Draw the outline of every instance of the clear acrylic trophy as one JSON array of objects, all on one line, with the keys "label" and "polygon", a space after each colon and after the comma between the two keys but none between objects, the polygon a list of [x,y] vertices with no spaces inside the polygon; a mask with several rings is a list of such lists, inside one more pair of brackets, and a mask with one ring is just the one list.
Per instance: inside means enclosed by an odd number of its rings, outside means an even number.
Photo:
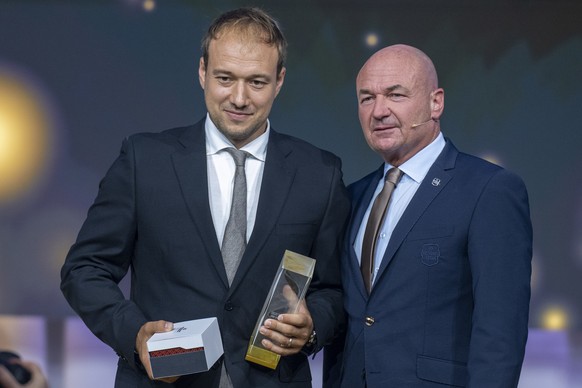
[{"label": "clear acrylic trophy", "polygon": [[312,278],[316,261],[306,256],[287,250],[284,255],[256,324],[250,340],[245,359],[252,362],[272,369],[276,368],[280,358],[280,355],[265,349],[260,342],[265,338],[259,331],[260,327],[264,324],[265,320],[271,318],[276,320],[279,314],[296,312],[300,302],[304,298]]}]

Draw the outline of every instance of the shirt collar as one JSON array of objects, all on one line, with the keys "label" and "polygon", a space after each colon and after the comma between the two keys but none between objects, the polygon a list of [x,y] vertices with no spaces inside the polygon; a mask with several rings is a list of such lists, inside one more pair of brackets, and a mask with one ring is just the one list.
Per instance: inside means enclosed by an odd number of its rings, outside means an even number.
[{"label": "shirt collar", "polygon": [[[439,135],[429,144],[400,166],[398,167],[402,171],[417,183],[420,184],[428,172],[428,171],[432,165],[447,144],[441,131]],[[385,162],[384,171],[384,175],[392,166]]]},{"label": "shirt collar", "polygon": [[[232,148],[234,146],[222,132],[220,132],[207,113],[207,116],[205,122],[206,148],[206,156],[218,153],[226,148]],[[264,162],[266,158],[267,145],[270,131],[270,123],[267,119],[267,127],[265,132],[251,142],[242,147],[241,149],[249,153],[254,158]]]}]

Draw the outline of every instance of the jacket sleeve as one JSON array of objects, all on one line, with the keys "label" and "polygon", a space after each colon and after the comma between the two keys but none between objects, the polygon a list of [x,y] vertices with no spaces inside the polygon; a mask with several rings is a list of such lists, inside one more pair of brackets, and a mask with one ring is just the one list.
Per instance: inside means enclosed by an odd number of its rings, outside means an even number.
[{"label": "jacket sleeve", "polygon": [[341,165],[339,159],[335,158],[336,161],[329,189],[329,197],[326,210],[310,255],[317,260],[314,276],[307,297],[307,304],[312,317],[317,335],[317,342],[314,352],[318,351],[325,345],[331,342],[339,333],[345,323],[345,317],[343,307],[343,297],[341,285],[340,262],[341,243],[350,207],[347,191],[342,180]]},{"label": "jacket sleeve", "polygon": [[474,212],[469,230],[468,241],[468,256],[470,261],[474,299],[474,310],[468,362],[469,387],[516,387],[519,379],[527,339],[530,290],[532,247],[532,229],[529,212],[528,198],[525,186],[519,177],[501,168],[490,180],[481,194]]},{"label": "jacket sleeve", "polygon": [[98,195],[90,209],[75,243],[70,250],[61,271],[61,289],[68,302],[94,334],[134,366],[134,356],[135,340],[140,327],[147,321],[144,315],[134,303],[126,299],[118,285],[127,272],[131,264],[136,233],[135,187],[134,180],[135,170],[133,146],[130,138],[124,141],[120,154],[100,183]]}]

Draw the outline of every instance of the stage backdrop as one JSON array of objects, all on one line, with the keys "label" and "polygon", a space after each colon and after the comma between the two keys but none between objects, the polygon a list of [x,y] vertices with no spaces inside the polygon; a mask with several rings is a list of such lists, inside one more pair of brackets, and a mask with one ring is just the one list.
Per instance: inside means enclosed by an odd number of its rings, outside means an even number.
[{"label": "stage backdrop", "polygon": [[286,79],[271,116],[272,126],[278,131],[296,135],[338,154],[343,159],[345,183],[350,183],[377,167],[382,161],[365,145],[357,117],[355,77],[362,64],[377,48],[396,43],[412,44],[424,50],[435,62],[446,99],[442,130],[461,150],[487,158],[521,175],[529,188],[534,234],[534,264],[530,327],[578,331],[582,325],[582,141],[580,113],[582,106],[582,3],[578,1],[507,0],[471,1],[400,0],[218,1],[123,0],[115,1],[0,1],[0,314],[41,316],[57,321],[73,314],[59,291],[59,269],[97,192],[98,183],[118,153],[123,137],[136,132],[153,131],[194,123],[206,113],[197,74],[201,37],[212,19],[226,9],[250,4],[262,6],[279,18],[290,44]]}]

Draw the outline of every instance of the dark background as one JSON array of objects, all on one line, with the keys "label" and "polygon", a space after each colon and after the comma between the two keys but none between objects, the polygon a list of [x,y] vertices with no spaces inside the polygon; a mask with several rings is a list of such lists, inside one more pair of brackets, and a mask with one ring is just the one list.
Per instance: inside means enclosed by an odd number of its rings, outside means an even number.
[{"label": "dark background", "polygon": [[[57,319],[73,314],[59,291],[59,269],[96,194],[99,181],[117,155],[123,138],[135,132],[152,131],[193,123],[206,114],[197,74],[201,38],[211,20],[226,9],[246,5],[261,5],[279,19],[290,44],[285,84],[270,116],[274,129],[301,137],[342,157],[345,182],[350,183],[378,166],[382,160],[365,145],[357,117],[354,79],[363,62],[377,49],[397,42],[417,46],[434,59],[446,97],[442,130],[461,150],[485,157],[521,175],[529,189],[534,230],[534,270],[530,324],[531,328],[579,329],[582,324],[582,152],[580,114],[582,106],[582,1],[449,1],[427,0],[373,1],[175,1],[0,1],[0,314],[34,315]],[[9,109],[11,100],[17,98],[20,90],[30,104],[25,110]],[[9,123],[37,118],[26,130]],[[22,170],[15,184],[7,172]],[[25,133],[24,142],[9,141]]]}]

